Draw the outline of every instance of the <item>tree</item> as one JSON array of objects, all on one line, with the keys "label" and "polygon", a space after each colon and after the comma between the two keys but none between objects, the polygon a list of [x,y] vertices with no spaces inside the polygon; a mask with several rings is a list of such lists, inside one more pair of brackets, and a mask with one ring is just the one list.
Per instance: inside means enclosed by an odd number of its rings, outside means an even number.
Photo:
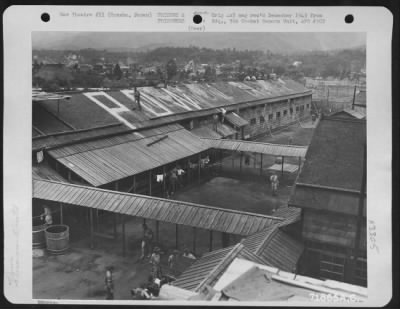
[{"label": "tree", "polygon": [[168,61],[166,65],[167,79],[170,80],[177,74],[177,65],[175,60],[173,59],[172,59]]},{"label": "tree", "polygon": [[123,74],[123,73],[118,63],[117,63],[114,68],[113,73],[113,77],[114,75],[115,79],[120,80],[122,78]]}]

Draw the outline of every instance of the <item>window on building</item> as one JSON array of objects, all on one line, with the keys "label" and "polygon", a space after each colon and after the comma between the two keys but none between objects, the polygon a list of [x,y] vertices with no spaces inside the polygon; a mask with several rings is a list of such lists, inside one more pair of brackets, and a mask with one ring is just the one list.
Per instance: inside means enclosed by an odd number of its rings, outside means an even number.
[{"label": "window on building", "polygon": [[273,119],[273,114],[269,114],[268,119],[271,120]]},{"label": "window on building", "polygon": [[300,107],[300,111],[304,111],[304,105],[303,105],[301,106]]},{"label": "window on building", "polygon": [[344,279],[344,270],[345,258],[343,257],[325,254],[326,253],[321,253],[320,256],[320,276],[324,279],[331,279],[341,281],[345,280]]},{"label": "window on building", "polygon": [[287,110],[284,110],[283,113],[284,116],[287,115]]},{"label": "window on building", "polygon": [[290,114],[293,114],[293,108],[290,108]]},{"label": "window on building", "polygon": [[309,109],[310,108],[310,104],[307,104],[307,109]]},{"label": "window on building", "polygon": [[296,106],[296,112],[300,111],[299,110],[299,106]]},{"label": "window on building", "polygon": [[276,112],[276,118],[280,118],[281,114],[281,112]]},{"label": "window on building", "polygon": [[251,120],[250,118],[250,125],[255,125],[256,123],[256,118],[252,118]]},{"label": "window on building", "polygon": [[265,118],[262,116],[260,116],[259,121],[260,119],[260,123],[264,123],[265,122]]}]

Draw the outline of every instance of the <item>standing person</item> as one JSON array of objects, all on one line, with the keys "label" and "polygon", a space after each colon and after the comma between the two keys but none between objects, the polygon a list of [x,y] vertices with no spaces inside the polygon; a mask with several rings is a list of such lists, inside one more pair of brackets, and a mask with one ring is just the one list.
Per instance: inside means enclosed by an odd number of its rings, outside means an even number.
[{"label": "standing person", "polygon": [[144,222],[143,224],[143,240],[144,238],[147,254],[147,256],[150,257],[152,251],[153,243],[153,232]]},{"label": "standing person", "polygon": [[169,186],[170,186],[169,190],[171,195],[173,195],[176,190],[176,182],[178,181],[177,170],[175,167],[170,173],[169,182]]},{"label": "standing person", "polygon": [[183,176],[185,173],[185,171],[181,168],[180,167],[179,165],[177,168],[177,173],[178,183],[181,188],[183,185]]},{"label": "standing person", "polygon": [[112,267],[108,267],[106,270],[105,283],[106,294],[106,298],[107,300],[111,300],[114,299],[114,287],[112,275],[113,268]]},{"label": "standing person", "polygon": [[134,93],[134,97],[139,111],[140,109],[141,111],[140,97],[140,93],[135,86]]},{"label": "standing person", "polygon": [[161,261],[160,249],[157,247],[155,247],[152,256],[151,254],[150,262],[152,265],[152,278],[154,279],[158,278],[158,279],[162,278]]},{"label": "standing person", "polygon": [[139,259],[139,261],[142,261],[146,256],[146,252],[147,246],[145,238],[142,238],[141,243],[141,255]]},{"label": "standing person", "polygon": [[170,255],[168,258],[168,265],[169,269],[173,272],[175,269],[175,268],[177,261],[179,253],[179,251],[175,249]]},{"label": "standing person", "polygon": [[279,185],[279,181],[278,177],[275,172],[270,176],[270,180],[272,193],[275,197],[277,195],[278,185]]},{"label": "standing person", "polygon": [[51,211],[49,207],[48,206],[44,206],[44,213],[42,219],[43,217],[42,221],[44,219],[46,225],[51,225],[53,224]]}]

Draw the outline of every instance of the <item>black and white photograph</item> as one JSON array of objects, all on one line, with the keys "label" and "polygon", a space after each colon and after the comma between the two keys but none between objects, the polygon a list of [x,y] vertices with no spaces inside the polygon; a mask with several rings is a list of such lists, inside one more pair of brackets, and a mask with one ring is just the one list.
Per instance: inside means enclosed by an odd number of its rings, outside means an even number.
[{"label": "black and white photograph", "polygon": [[299,301],[364,302],[368,299],[367,244],[367,116],[367,33],[361,32],[136,32],[32,31],[32,295],[33,299],[80,300],[161,300],[165,301],[256,302],[282,301],[288,304]]}]

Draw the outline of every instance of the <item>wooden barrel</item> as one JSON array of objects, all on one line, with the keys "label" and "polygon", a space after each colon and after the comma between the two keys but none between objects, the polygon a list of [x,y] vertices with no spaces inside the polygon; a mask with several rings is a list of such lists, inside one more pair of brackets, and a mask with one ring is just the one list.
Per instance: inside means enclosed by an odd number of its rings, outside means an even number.
[{"label": "wooden barrel", "polygon": [[56,254],[61,254],[65,252],[65,251],[69,249],[69,227],[66,225],[52,225],[47,227],[45,231],[46,239],[47,251],[48,249],[49,253]]},{"label": "wooden barrel", "polygon": [[32,236],[33,248],[35,249],[44,248],[46,245],[45,231],[47,227],[46,223],[41,225],[37,225],[32,227]]}]

